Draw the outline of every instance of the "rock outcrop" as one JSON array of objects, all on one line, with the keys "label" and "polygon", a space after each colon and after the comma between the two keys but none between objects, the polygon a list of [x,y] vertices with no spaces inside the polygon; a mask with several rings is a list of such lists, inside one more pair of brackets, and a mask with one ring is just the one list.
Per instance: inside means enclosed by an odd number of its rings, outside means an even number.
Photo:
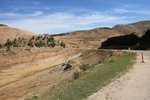
[{"label": "rock outcrop", "polygon": [[108,38],[106,41],[102,42],[102,44],[100,48],[101,49],[130,49],[141,50],[145,50],[150,49],[150,29],[146,31],[144,35],[140,37],[137,35],[133,33],[132,34],[120,36]]},{"label": "rock outcrop", "polygon": [[138,46],[134,49],[141,49],[139,50],[143,49],[142,50],[150,49],[150,28],[149,30],[145,32],[145,33],[140,39],[139,45],[136,45]]},{"label": "rock outcrop", "polygon": [[132,34],[120,36],[108,38],[107,40],[103,42],[100,48],[105,49],[125,49],[132,48],[139,42],[140,38],[141,37],[139,37],[133,33]]}]

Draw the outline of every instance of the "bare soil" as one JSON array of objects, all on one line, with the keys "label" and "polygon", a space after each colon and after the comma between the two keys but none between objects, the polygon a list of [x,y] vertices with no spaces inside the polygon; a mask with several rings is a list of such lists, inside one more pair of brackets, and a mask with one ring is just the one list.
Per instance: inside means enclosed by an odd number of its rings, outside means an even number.
[{"label": "bare soil", "polygon": [[[48,89],[48,88],[57,84],[61,84],[62,82],[72,80],[72,76],[75,71],[79,70],[79,66],[83,64],[90,64],[90,65],[98,63],[107,58],[114,55],[116,55],[111,52],[108,52],[100,50],[73,49],[65,49],[57,48],[51,49],[49,50],[44,48],[40,48],[40,49],[35,48],[27,53],[23,53],[25,52],[23,49],[22,53],[20,50],[17,54],[8,56],[6,55],[0,55],[5,59],[0,61],[0,62],[3,66],[0,71],[0,98],[3,100],[15,100],[27,98],[30,96],[41,94],[44,91]],[[67,63],[69,60],[70,62],[73,67],[68,71],[63,71],[64,68],[62,66],[63,63]],[[6,60],[7,58],[12,60],[10,62],[8,59],[8,63]],[[6,69],[5,65],[7,65]],[[7,62],[2,62],[5,61]]]}]

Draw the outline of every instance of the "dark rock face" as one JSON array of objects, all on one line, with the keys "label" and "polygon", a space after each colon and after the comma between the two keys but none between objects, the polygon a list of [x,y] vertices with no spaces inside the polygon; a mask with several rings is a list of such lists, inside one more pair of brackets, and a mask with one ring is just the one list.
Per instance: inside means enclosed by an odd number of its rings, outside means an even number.
[{"label": "dark rock face", "polygon": [[139,42],[140,38],[136,35],[133,33],[132,34],[120,36],[109,38],[105,41],[103,42],[100,48],[105,49],[125,49],[132,48]]},{"label": "dark rock face", "polygon": [[141,37],[139,45],[134,49],[142,49],[143,50],[150,49],[150,28],[147,32],[146,30],[146,33]]},{"label": "dark rock face", "polygon": [[146,31],[145,34],[141,37],[139,37],[133,33],[128,35],[120,36],[109,38],[105,41],[103,42],[100,48],[101,49],[127,49],[131,48],[129,49],[141,50],[145,50],[150,49],[150,29]]}]

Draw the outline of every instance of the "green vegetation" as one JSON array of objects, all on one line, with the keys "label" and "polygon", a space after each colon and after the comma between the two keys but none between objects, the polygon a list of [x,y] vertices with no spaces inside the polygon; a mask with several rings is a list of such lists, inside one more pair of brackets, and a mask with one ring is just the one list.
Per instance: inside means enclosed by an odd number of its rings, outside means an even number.
[{"label": "green vegetation", "polygon": [[60,44],[61,47],[65,48],[65,45],[62,41]]},{"label": "green vegetation", "polygon": [[110,59],[112,60],[107,60],[105,61],[101,64],[95,66],[83,72],[83,76],[82,74],[79,78],[78,76],[77,79],[70,82],[66,82],[64,83],[51,88],[45,93],[44,93],[40,96],[35,98],[34,96],[32,99],[33,100],[79,100],[83,99],[87,97],[93,93],[97,91],[107,84],[115,78],[126,72],[130,69],[134,62],[135,56],[135,54],[133,53],[127,53],[125,52],[123,56],[119,57],[115,57]]},{"label": "green vegetation", "polygon": [[75,80],[79,78],[80,74],[80,72],[76,71],[75,73],[74,71],[73,78],[74,80],[75,78]]},{"label": "green vegetation", "polygon": [[0,48],[1,50],[2,46],[0,43]]},{"label": "green vegetation", "polygon": [[2,47],[6,47],[9,51],[10,49],[10,47],[28,47],[26,46],[31,47],[40,47],[38,48],[43,47],[50,47],[54,48],[56,46],[60,46],[64,48],[65,48],[65,43],[61,42],[63,41],[60,42],[55,40],[52,36],[48,35],[40,35],[38,36],[33,36],[30,38],[25,38],[27,39],[23,38],[20,38],[20,36],[17,40],[16,38],[12,40],[8,39],[5,44],[0,44],[0,50]]},{"label": "green vegetation", "polygon": [[8,25],[0,24],[0,26],[6,26]]},{"label": "green vegetation", "polygon": [[87,64],[84,64],[80,66],[80,69],[83,71],[85,71],[91,68],[92,67]]}]

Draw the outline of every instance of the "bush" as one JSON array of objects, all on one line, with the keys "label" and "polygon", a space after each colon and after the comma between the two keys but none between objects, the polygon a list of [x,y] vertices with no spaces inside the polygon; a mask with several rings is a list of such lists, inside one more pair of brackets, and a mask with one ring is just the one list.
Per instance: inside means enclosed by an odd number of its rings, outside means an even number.
[{"label": "bush", "polygon": [[79,78],[80,74],[77,70],[75,73],[74,71],[73,78],[74,80],[75,78],[75,80]]},{"label": "bush", "polygon": [[12,43],[8,38],[7,41],[5,44],[5,46],[11,46],[12,44]]},{"label": "bush", "polygon": [[31,39],[34,40],[35,38],[33,35]]},{"label": "bush", "polygon": [[61,47],[65,48],[65,43],[61,42],[60,45]]},{"label": "bush", "polygon": [[84,64],[80,66],[80,69],[83,71],[85,71],[90,68],[89,64]]},{"label": "bush", "polygon": [[17,41],[16,37],[12,42],[12,44],[14,47],[18,47]]},{"label": "bush", "polygon": [[32,41],[30,40],[28,44],[27,45],[31,47],[33,47],[34,46]]},{"label": "bush", "polygon": [[0,48],[1,50],[2,46],[0,43]]}]

